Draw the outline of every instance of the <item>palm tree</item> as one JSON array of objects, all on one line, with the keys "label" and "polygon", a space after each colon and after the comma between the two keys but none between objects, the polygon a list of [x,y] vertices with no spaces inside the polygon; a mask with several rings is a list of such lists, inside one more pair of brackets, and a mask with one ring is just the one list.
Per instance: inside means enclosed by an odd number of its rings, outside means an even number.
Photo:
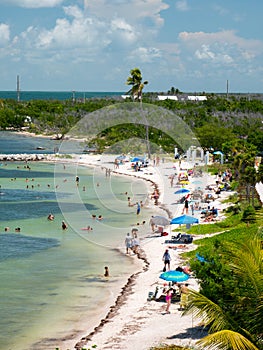
[{"label": "palm tree", "polygon": [[[148,84],[148,81],[146,81],[142,82],[142,76],[141,72],[139,68],[135,68],[131,70],[130,71],[130,75],[127,79],[126,84],[128,85],[132,85],[132,88],[127,92],[132,94],[134,101],[136,100],[140,101],[141,105],[141,109],[142,107],[142,91],[144,87],[144,86]],[[147,122],[145,125],[146,140],[146,144],[148,156],[149,160],[151,157],[150,145],[149,140],[149,127]]]},{"label": "palm tree", "polygon": [[142,99],[142,91],[144,87],[144,86],[148,84],[148,81],[146,81],[142,82],[142,76],[141,72],[139,68],[135,68],[130,71],[130,75],[127,79],[126,83],[127,85],[131,85],[133,87],[127,92],[132,94],[134,100],[138,99],[138,101],[141,101]]},{"label": "palm tree", "polygon": [[189,302],[183,314],[191,314],[195,317],[202,318],[204,325],[209,326],[209,334],[196,343],[204,350],[212,349],[237,350],[256,350],[263,349],[263,334],[262,330],[263,308],[263,251],[261,245],[261,232],[257,236],[237,245],[230,245],[226,255],[230,264],[234,278],[241,285],[242,295],[236,295],[232,305],[220,305],[216,302],[212,301],[200,293],[192,290],[189,293]]}]

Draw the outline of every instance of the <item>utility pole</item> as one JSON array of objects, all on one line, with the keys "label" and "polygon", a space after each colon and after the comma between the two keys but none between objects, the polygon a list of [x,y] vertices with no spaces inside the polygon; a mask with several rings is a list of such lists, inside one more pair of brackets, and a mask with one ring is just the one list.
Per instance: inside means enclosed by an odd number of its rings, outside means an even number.
[{"label": "utility pole", "polygon": [[227,85],[226,96],[228,100],[229,87],[229,83],[227,79]]},{"label": "utility pole", "polygon": [[75,102],[75,90],[73,90],[72,93],[72,100],[74,104]]},{"label": "utility pole", "polygon": [[20,102],[20,84],[19,75],[17,75],[17,102]]}]

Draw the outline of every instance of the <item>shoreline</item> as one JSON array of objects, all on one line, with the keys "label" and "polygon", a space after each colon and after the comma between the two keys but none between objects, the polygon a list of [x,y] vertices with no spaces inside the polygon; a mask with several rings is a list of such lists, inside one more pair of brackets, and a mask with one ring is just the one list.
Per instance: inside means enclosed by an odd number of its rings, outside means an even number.
[{"label": "shoreline", "polygon": [[[193,320],[190,318],[181,317],[181,314],[175,306],[171,307],[171,315],[163,315],[163,304],[147,301],[147,297],[148,291],[154,289],[161,271],[162,264],[161,257],[165,246],[162,246],[166,238],[158,236],[153,238],[150,234],[143,236],[141,241],[143,248],[142,253],[145,254],[142,260],[143,264],[139,271],[134,273],[129,276],[125,284],[121,286],[116,298],[114,304],[105,310],[105,317],[101,318],[97,325],[89,327],[93,331],[85,333],[81,338],[79,336],[80,332],[71,335],[70,339],[67,337],[60,346],[64,348],[74,348],[78,350],[82,349],[82,347],[96,345],[101,349],[108,349],[133,350],[137,348],[148,350],[152,346],[165,342],[170,344],[174,344],[174,339],[171,333],[174,330],[166,325],[173,321],[178,332],[182,332],[177,343],[179,345],[193,344],[196,340],[204,335],[201,329],[195,323],[194,337],[185,331],[193,326]],[[131,176],[146,181],[153,189],[157,189],[160,194],[160,202],[157,207],[150,201],[153,207],[163,211],[171,218],[174,216],[174,191],[176,187],[170,189],[168,177],[166,173],[175,171],[175,161],[161,165],[166,175],[158,174],[158,167],[148,167],[154,170],[147,174],[135,172],[122,168],[115,171],[113,162],[105,162],[114,175],[127,176]],[[82,166],[105,168],[104,164],[100,164],[101,157],[97,155],[75,155],[76,159],[65,159],[49,155],[47,162],[55,162],[72,164],[76,163]],[[180,253],[184,252],[184,249],[177,249],[173,252],[173,263],[181,263]],[[191,284],[194,288],[198,287],[194,280],[191,278]],[[87,320],[83,322],[83,329],[87,329]],[[182,206],[178,205],[178,209],[181,213]],[[109,155],[108,158],[113,158],[113,155]],[[138,256],[133,256],[130,258],[138,258]],[[194,250],[194,246],[188,247]],[[160,321],[162,324],[160,328]],[[186,332],[185,336],[182,335]]]},{"label": "shoreline", "polygon": [[115,317],[118,311],[125,303],[128,299],[129,296],[132,292],[132,288],[135,284],[137,279],[140,274],[148,270],[150,264],[145,256],[144,252],[142,252],[137,254],[137,258],[143,260],[144,265],[141,270],[132,274],[128,279],[125,285],[122,287],[120,292],[115,301],[114,305],[110,306],[109,310],[105,317],[100,321],[99,325],[95,326],[93,330],[87,335],[83,337],[75,344],[74,349],[80,350],[88,343],[86,342],[92,341],[92,337],[101,331],[102,327],[107,323],[113,318]]},{"label": "shoreline", "polygon": [[[93,330],[79,339],[75,341],[74,349],[80,350],[86,346],[96,345],[101,349],[106,349],[113,348],[123,350],[128,349],[132,350],[134,345],[130,346],[128,340],[120,341],[119,336],[114,340],[112,333],[116,333],[117,329],[122,327],[125,322],[126,317],[131,318],[137,312],[130,312],[129,307],[127,312],[127,305],[131,304],[131,298],[133,301],[133,308],[147,309],[149,305],[147,298],[147,294],[148,290],[145,290],[145,294],[140,303],[134,302],[138,296],[141,298],[140,282],[145,280],[145,274],[150,275],[151,281],[149,287],[156,284],[156,280],[161,271],[158,271],[157,276],[153,272],[153,267],[160,264],[150,254],[151,250],[156,251],[156,242],[159,247],[164,243],[165,238],[161,237],[153,237],[148,234],[142,238],[142,246],[141,253],[134,257],[142,260],[143,264],[140,271],[133,273],[128,279],[125,285],[121,287],[120,292],[117,297],[114,304],[109,309],[104,318],[101,319],[98,325],[94,326]],[[112,170],[114,175],[129,176],[139,178],[150,183],[152,187],[160,192],[160,197],[165,194],[160,191],[161,185],[156,177],[152,179],[147,176],[136,173],[131,173],[125,169]],[[145,348],[140,345],[140,349],[148,349],[156,343],[162,343],[164,338],[163,333],[169,334],[169,330],[162,331],[156,339],[152,339],[152,335],[146,340],[144,329],[144,335],[137,338],[144,337],[140,341],[145,344]],[[162,199],[158,204],[158,210],[165,211],[169,218],[173,217],[171,209]],[[101,166],[101,164],[90,162],[86,162],[82,159],[77,163],[85,166]],[[203,330],[196,325],[199,331],[195,331],[195,341],[204,335]],[[182,249],[178,254],[175,260],[178,263],[183,261],[180,254],[186,250]],[[188,319],[184,325],[184,329],[189,328],[194,321]],[[183,341],[178,342],[185,344],[193,341],[190,337],[186,337]],[[156,305],[157,310],[155,316],[159,321],[160,310],[157,308],[161,305]],[[197,282],[192,279],[191,282],[194,288],[198,288]],[[133,337],[137,332],[143,332],[138,325],[138,331],[132,330]],[[182,317],[180,312],[175,315],[177,321]],[[113,339],[113,343],[108,347],[109,339]],[[195,249],[194,245],[190,245],[188,249]],[[86,156],[86,158],[94,158],[97,156]],[[171,344],[174,342],[168,341],[165,336],[166,341]],[[119,346],[115,343],[118,337],[118,342]],[[140,324],[140,316],[137,323]],[[135,290],[140,289],[138,293]],[[162,314],[161,317],[167,317]],[[59,161],[63,161],[61,158]]]}]

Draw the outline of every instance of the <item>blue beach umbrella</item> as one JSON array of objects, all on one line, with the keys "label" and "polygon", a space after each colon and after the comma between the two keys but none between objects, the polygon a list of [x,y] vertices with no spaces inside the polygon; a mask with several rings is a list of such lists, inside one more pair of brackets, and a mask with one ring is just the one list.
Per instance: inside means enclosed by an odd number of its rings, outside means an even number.
[{"label": "blue beach umbrella", "polygon": [[170,222],[170,224],[191,224],[189,225],[196,223],[197,223],[200,221],[196,218],[191,216],[185,215],[183,215],[172,219]]},{"label": "blue beach umbrella", "polygon": [[176,194],[183,194],[191,192],[190,191],[190,190],[183,188],[180,189],[173,193]]},{"label": "blue beach umbrella", "polygon": [[189,275],[185,274],[184,272],[173,270],[169,271],[167,271],[162,273],[159,277],[160,278],[166,281],[175,282],[183,282],[189,279]]}]

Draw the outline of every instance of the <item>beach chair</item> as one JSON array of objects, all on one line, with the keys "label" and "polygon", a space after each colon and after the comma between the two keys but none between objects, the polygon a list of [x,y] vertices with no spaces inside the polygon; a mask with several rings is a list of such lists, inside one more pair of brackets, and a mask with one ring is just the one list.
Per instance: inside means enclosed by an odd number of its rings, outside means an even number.
[{"label": "beach chair", "polygon": [[153,292],[149,292],[148,294],[147,301],[152,301],[154,298],[154,293]]}]

